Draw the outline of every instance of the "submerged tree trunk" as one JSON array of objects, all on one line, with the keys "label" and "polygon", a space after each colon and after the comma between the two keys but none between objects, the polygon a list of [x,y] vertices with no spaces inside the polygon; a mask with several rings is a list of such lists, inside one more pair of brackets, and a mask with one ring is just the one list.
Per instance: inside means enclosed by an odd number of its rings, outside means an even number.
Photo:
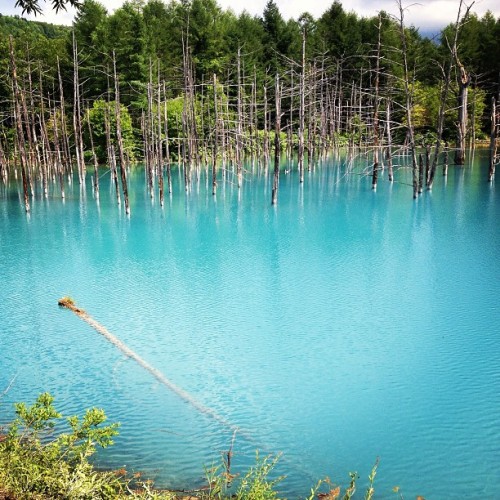
[{"label": "submerged tree trunk", "polygon": [[305,106],[305,59],[306,37],[305,26],[302,33],[302,57],[300,81],[300,85],[299,94],[300,98],[299,111],[299,122],[298,145],[298,158],[299,180],[300,184],[304,182],[304,138]]},{"label": "submerged tree trunk", "polygon": [[455,164],[462,165],[465,163],[466,139],[468,128],[468,115],[467,111],[468,97],[468,91],[471,81],[470,74],[466,71],[464,67],[457,58],[457,63],[459,66],[460,72],[459,83],[458,106],[457,140],[455,158]]},{"label": "submerged tree trunk", "polygon": [[[451,74],[454,62],[456,58],[458,36],[460,27],[463,21],[461,23],[461,12],[463,0],[460,0],[454,31],[454,38],[451,47],[451,52],[444,78],[443,87],[441,93],[441,98],[438,117],[436,142],[428,179],[427,185],[428,189],[432,189],[436,169],[439,155],[441,148],[444,125],[445,113],[451,80]],[[465,20],[472,5],[469,5],[463,19]]]},{"label": "submerged tree trunk", "polygon": [[83,145],[83,141],[81,119],[80,88],[79,73],[78,50],[74,32],[73,33],[73,53],[74,75],[74,92],[73,115],[73,122],[76,158],[80,184],[83,184],[85,179],[85,167]]},{"label": "submerged tree trunk", "polygon": [[214,102],[214,131],[213,148],[212,171],[212,195],[216,196],[217,186],[217,178],[216,173],[217,159],[218,149],[217,151],[218,135],[218,128],[217,89],[217,80],[215,72],[213,78]]},{"label": "submerged tree trunk", "polygon": [[116,136],[118,149],[120,173],[125,204],[125,210],[126,214],[130,214],[130,212],[126,174],[125,170],[126,166],[124,148],[121,130],[120,111],[119,83],[116,71],[116,60],[114,50],[113,53],[113,69],[115,88],[115,109],[116,131]]},{"label": "submerged tree trunk", "polygon": [[412,102],[412,96],[410,88],[407,51],[406,34],[404,24],[404,9],[400,0],[398,0],[397,4],[400,12],[400,16],[399,20],[400,24],[400,34],[402,45],[403,69],[403,74],[406,102],[405,108],[407,121],[407,131],[408,143],[411,156],[413,176],[413,197],[417,199],[418,193],[418,170],[415,146],[414,130],[413,125]]},{"label": "submerged tree trunk", "polygon": [[95,152],[94,144],[93,139],[93,132],[91,127],[90,118],[90,112],[87,108],[87,121],[90,141],[91,147],[91,152],[93,160],[94,166],[94,193],[98,198],[99,194],[99,184],[98,163],[97,156]]},{"label": "submerged tree trunk", "polygon": [[274,174],[272,194],[272,205],[276,204],[278,195],[280,162],[280,149],[281,113],[281,92],[279,79],[279,75],[276,75],[276,79],[275,102],[276,106],[275,129],[274,152]]},{"label": "submerged tree trunk", "polygon": [[418,192],[419,194],[423,192],[424,176],[424,163],[423,158],[421,153],[420,152],[418,159]]},{"label": "submerged tree trunk", "polygon": [[8,170],[7,165],[7,161],[2,144],[1,137],[0,140],[0,177],[5,185],[7,182]]},{"label": "submerged tree trunk", "polygon": [[20,92],[17,76],[17,67],[14,52],[13,39],[10,35],[9,41],[11,72],[14,95],[15,119],[17,134],[17,141],[19,145],[19,150],[21,161],[21,166],[23,190],[25,210],[27,212],[31,211],[30,210],[27,173],[28,167],[28,159],[26,153],[26,147],[21,115]]},{"label": "submerged tree trunk", "polygon": [[60,188],[61,192],[61,198],[64,199],[65,198],[64,179],[64,169],[63,167],[61,151],[57,118],[57,111],[55,105],[52,111],[52,117],[54,126],[53,130],[54,138],[55,160],[55,172],[59,179]]},{"label": "submerged tree trunk", "polygon": [[443,176],[447,176],[448,172],[449,154],[448,142],[445,142],[444,150],[443,167]]},{"label": "submerged tree trunk", "polygon": [[157,154],[157,173],[158,177],[159,187],[160,207],[164,205],[164,180],[163,175],[164,171],[163,166],[163,154],[162,135],[161,112],[161,87],[159,69],[159,63],[158,61],[157,90],[157,136],[156,140]]},{"label": "submerged tree trunk", "polygon": [[264,85],[264,143],[263,147],[264,163],[264,169],[266,173],[268,168],[269,162],[269,155],[270,157],[269,148],[269,134],[268,115],[268,111],[267,90],[266,85]]},{"label": "submerged tree trunk", "polygon": [[496,145],[497,141],[497,134],[496,111],[496,102],[495,97],[492,97],[491,104],[491,121],[490,144],[489,172],[488,175],[488,182],[492,182],[495,172],[495,166],[497,159],[497,149]]},{"label": "submerged tree trunk", "polygon": [[168,110],[167,103],[166,88],[165,81],[163,81],[164,110],[164,128],[165,140],[166,162],[166,168],[168,189],[168,193],[171,194],[172,192],[171,165],[170,154],[169,140],[168,125]]},{"label": "submerged tree trunk", "polygon": [[60,138],[62,146],[62,152],[63,170],[72,172],[71,154],[70,151],[69,140],[67,130],[67,126],[64,95],[63,88],[63,82],[60,69],[60,65],[59,58],[57,58],[58,79],[59,87],[60,108],[61,118],[60,116],[61,124],[61,133]]},{"label": "submerged tree trunk", "polygon": [[391,112],[390,101],[391,100],[387,100],[386,113],[386,124],[387,146],[386,159],[388,167],[388,178],[391,183],[394,179],[393,172],[392,148]]},{"label": "submerged tree trunk", "polygon": [[373,119],[374,153],[372,180],[372,189],[376,189],[378,181],[379,161],[379,88],[380,59],[381,43],[381,18],[379,14],[377,51],[376,57],[375,80],[375,89],[374,102]]},{"label": "submerged tree trunk", "polygon": [[238,188],[241,188],[243,176],[242,171],[243,154],[242,151],[242,139],[243,135],[242,128],[243,115],[242,108],[241,76],[241,49],[238,47],[237,60],[237,124],[236,133],[235,150],[237,173],[237,182]]}]

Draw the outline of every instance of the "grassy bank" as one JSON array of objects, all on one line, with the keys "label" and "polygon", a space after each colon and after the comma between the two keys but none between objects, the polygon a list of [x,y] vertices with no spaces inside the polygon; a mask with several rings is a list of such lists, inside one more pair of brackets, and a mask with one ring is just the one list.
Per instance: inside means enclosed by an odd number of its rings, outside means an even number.
[{"label": "grassy bank", "polygon": [[[280,456],[256,456],[256,464],[239,478],[231,473],[231,452],[227,452],[220,466],[205,471],[206,486],[196,491],[184,492],[163,491],[155,490],[152,483],[130,475],[125,470],[113,471],[99,471],[89,461],[99,448],[113,445],[113,439],[118,433],[118,424],[106,424],[106,416],[103,410],[96,408],[88,409],[83,417],[64,417],[55,408],[51,394],[42,393],[31,407],[23,403],[15,403],[16,418],[0,433],[0,500],[15,499],[115,499],[130,498],[153,499],[244,499],[262,500],[280,498],[279,484],[284,477],[273,477],[272,471]],[[328,479],[320,480],[304,497],[309,499],[320,498],[327,500],[343,499],[348,500],[355,495],[357,474],[352,472],[349,484],[344,488],[334,484]],[[377,468],[377,462],[369,477],[369,486],[363,497],[367,500],[372,499],[374,492],[373,485]]]}]

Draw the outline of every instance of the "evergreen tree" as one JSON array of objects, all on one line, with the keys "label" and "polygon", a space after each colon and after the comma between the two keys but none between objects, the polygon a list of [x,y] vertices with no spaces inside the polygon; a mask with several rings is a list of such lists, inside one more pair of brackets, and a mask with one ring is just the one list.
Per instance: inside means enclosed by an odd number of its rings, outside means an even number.
[{"label": "evergreen tree", "polygon": [[105,27],[105,45],[109,62],[113,52],[115,51],[117,71],[120,81],[126,84],[121,92],[121,103],[126,105],[133,104],[139,107],[144,104],[145,93],[143,83],[147,81],[148,67],[148,59],[146,49],[146,31],[140,6],[132,2],[126,2],[122,7],[116,10],[114,14],[108,17]]},{"label": "evergreen tree", "polygon": [[[81,62],[80,75],[82,80],[86,81],[84,97],[92,101],[101,97],[107,90],[107,82],[106,67],[103,63],[103,53],[101,48],[106,44],[103,35],[106,30],[106,26],[108,15],[107,11],[103,5],[95,0],[85,0],[75,18],[74,25],[74,29],[75,37],[81,57],[80,58]],[[72,49],[72,40],[68,36],[68,52],[71,53]]]}]

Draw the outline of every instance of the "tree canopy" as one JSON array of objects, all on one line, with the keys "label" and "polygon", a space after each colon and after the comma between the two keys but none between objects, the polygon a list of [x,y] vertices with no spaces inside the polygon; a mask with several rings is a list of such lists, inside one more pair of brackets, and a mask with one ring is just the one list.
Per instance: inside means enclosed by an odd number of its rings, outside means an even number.
[{"label": "tree canopy", "polygon": [[[187,114],[187,85],[200,90],[192,109],[193,113],[204,109],[210,114],[210,108],[200,102],[214,76],[223,84],[222,94],[232,120],[236,112],[235,100],[238,96],[238,82],[242,83],[241,99],[246,100],[247,112],[257,128],[262,128],[266,120],[273,117],[274,80],[277,73],[286,89],[282,102],[283,126],[297,125],[298,83],[302,73],[307,73],[309,92],[308,106],[312,108],[315,99],[333,108],[356,103],[370,109],[369,88],[373,86],[377,49],[380,53],[378,72],[382,99],[398,101],[402,94],[401,34],[397,20],[385,11],[374,17],[361,17],[349,11],[337,0],[317,19],[306,11],[297,19],[285,20],[274,0],[268,0],[261,17],[222,9],[216,0],[146,0],[128,0],[111,14],[99,0],[53,0],[52,5],[56,11],[69,5],[79,7],[72,28],[0,15],[0,83],[0,110],[11,114],[9,70],[9,35],[13,36],[16,55],[21,62],[21,77],[36,91],[41,74],[46,81],[44,92],[53,92],[49,99],[59,99],[59,87],[63,92],[67,107],[71,106],[75,88],[73,75],[75,53],[84,108],[91,110],[92,121],[104,108],[102,102],[114,100],[113,65],[115,65],[120,89],[120,101],[130,115],[132,133],[126,137],[129,142],[140,139],[142,112],[151,104],[147,86],[164,84],[164,98]],[[497,94],[500,69],[500,21],[489,12],[482,17],[472,14],[463,22],[458,33],[457,55],[472,76],[474,94],[475,120],[487,130],[490,97]],[[403,28],[417,127],[424,135],[435,128],[443,70],[450,57],[450,42],[455,26],[451,24],[442,30],[440,38],[433,40],[423,37],[415,27]],[[40,13],[38,0],[21,0],[16,3],[26,12]],[[458,82],[456,72],[449,99],[449,110],[454,108]],[[370,120],[348,115],[343,117],[345,124]],[[249,108],[251,99],[263,103],[267,98],[268,116],[263,104]],[[394,119],[405,122],[399,107],[395,106]],[[168,119],[177,132],[182,131],[182,123]],[[447,113],[448,129],[454,130],[453,117]],[[305,37],[305,66],[302,67],[303,34]],[[100,158],[104,147],[102,141],[98,144]],[[3,127],[7,129],[11,118],[5,118]],[[203,127],[212,122],[208,115]]]}]

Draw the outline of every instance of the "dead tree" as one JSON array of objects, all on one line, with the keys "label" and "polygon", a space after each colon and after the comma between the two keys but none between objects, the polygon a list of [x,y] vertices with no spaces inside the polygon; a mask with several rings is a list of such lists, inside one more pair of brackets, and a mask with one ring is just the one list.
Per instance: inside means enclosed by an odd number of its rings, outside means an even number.
[{"label": "dead tree", "polygon": [[75,146],[75,152],[80,184],[84,184],[85,174],[85,168],[83,146],[83,140],[81,120],[80,86],[79,79],[79,72],[78,51],[74,31],[73,33],[73,54],[74,76],[74,87],[73,118],[73,122]]},{"label": "dead tree", "polygon": [[257,120],[258,122],[257,107],[257,97],[256,70],[254,65],[254,71],[251,89],[250,121],[250,143],[251,159],[252,167],[255,167],[255,163],[256,156],[258,159],[258,127]]},{"label": "dead tree", "polygon": [[242,164],[243,160],[242,145],[242,123],[243,119],[242,104],[241,77],[241,59],[240,48],[238,48],[237,57],[237,125],[236,132],[235,153],[237,172],[237,184],[239,189],[242,184]]},{"label": "dead tree", "polygon": [[492,183],[495,173],[495,167],[497,159],[497,129],[496,102],[495,97],[492,97],[491,104],[491,121],[490,144],[489,171],[488,176],[488,182]]},{"label": "dead tree", "polygon": [[279,182],[280,160],[280,150],[281,146],[280,142],[281,120],[281,93],[279,75],[276,75],[275,92],[275,127],[274,150],[274,173],[272,195],[272,203],[273,205],[277,204]]},{"label": "dead tree", "polygon": [[72,172],[72,166],[68,133],[67,121],[66,118],[65,101],[63,89],[63,82],[60,69],[60,64],[59,57],[57,57],[57,63],[58,77],[59,89],[60,109],[61,131],[61,136],[60,136],[62,148],[62,153],[63,169],[67,171]]},{"label": "dead tree", "polygon": [[375,80],[374,96],[373,117],[373,129],[374,151],[372,182],[372,189],[376,189],[378,180],[379,160],[379,89],[380,63],[381,41],[381,16],[379,15],[377,48],[376,57]]},{"label": "dead tree", "polygon": [[91,152],[94,165],[94,178],[93,183],[94,193],[97,199],[99,196],[99,180],[98,165],[98,161],[94,146],[93,135],[90,118],[90,111],[87,107],[87,122],[89,134],[89,138],[91,147]]},{"label": "dead tree", "polygon": [[457,65],[459,69],[460,75],[458,79],[459,88],[458,99],[458,116],[455,160],[455,164],[459,165],[463,165],[465,162],[466,142],[466,138],[468,130],[468,115],[467,111],[468,99],[468,90],[471,83],[471,75],[468,73],[456,54],[455,54]]},{"label": "dead tree", "polygon": [[162,135],[161,112],[161,91],[160,76],[159,72],[160,65],[158,61],[158,71],[157,94],[157,138],[156,142],[157,152],[157,172],[159,187],[160,206],[164,206],[164,195],[163,166],[163,156]]},{"label": "dead tree", "polygon": [[[32,157],[34,175],[41,179],[42,188],[44,196],[47,197],[48,193],[47,174],[48,176],[45,159],[41,157],[40,144],[38,137],[38,129],[35,114],[35,106],[32,79],[31,59],[29,52],[29,47],[27,47],[27,70],[28,84],[29,106],[29,115],[27,107],[26,110],[25,116],[29,118],[26,124],[31,136],[30,143],[30,150]],[[27,106],[25,99],[23,104]]]},{"label": "dead tree", "polygon": [[418,192],[419,194],[423,192],[424,174],[424,163],[422,154],[420,153],[418,157]]},{"label": "dead tree", "polygon": [[445,142],[444,150],[443,167],[443,176],[447,176],[448,172],[448,167],[449,151],[448,142]]},{"label": "dead tree", "polygon": [[153,114],[153,90],[152,67],[152,63],[150,59],[149,72],[149,81],[147,87],[147,110],[145,114],[143,114],[143,131],[144,149],[146,173],[148,188],[151,199],[154,197],[154,176],[153,172],[154,156],[154,143]]},{"label": "dead tree", "polygon": [[[57,109],[54,103],[54,107],[52,111],[54,142],[55,158],[55,172],[59,179],[60,188],[61,194],[61,198],[65,199],[64,178],[64,169],[62,160],[62,156],[61,152],[64,147],[65,146],[61,147],[61,143],[59,135],[58,123],[57,116]],[[49,107],[50,109],[50,102]]]},{"label": "dead tree", "polygon": [[11,74],[14,98],[14,107],[17,136],[17,140],[19,147],[19,151],[21,162],[21,167],[23,188],[24,202],[26,212],[30,212],[27,171],[28,169],[28,161],[26,149],[26,144],[22,121],[20,88],[18,84],[16,60],[15,59],[13,41],[12,36],[9,36],[10,61],[11,65]]},{"label": "dead tree", "polygon": [[453,36],[453,44],[449,45],[450,55],[446,70],[443,75],[444,80],[442,88],[437,127],[437,134],[434,152],[427,183],[428,189],[432,189],[433,182],[441,147],[444,127],[444,122],[448,96],[451,83],[451,75],[454,63],[456,59],[458,36],[460,28],[463,22],[467,17],[472,4],[468,6],[465,14],[461,22],[461,11],[464,0],[460,0]]},{"label": "dead tree", "polygon": [[399,22],[400,34],[402,46],[403,70],[403,81],[406,100],[405,107],[407,122],[407,135],[412,164],[413,178],[413,197],[417,199],[418,193],[418,169],[415,146],[415,142],[412,111],[412,94],[410,88],[410,81],[408,65],[408,55],[404,22],[404,9],[400,0],[398,0],[397,3],[400,13]]},{"label": "dead tree", "polygon": [[312,68],[310,64],[308,78],[308,85],[309,89],[308,94],[308,122],[307,126],[308,130],[307,153],[308,165],[308,172],[312,170],[314,164],[314,160],[315,120],[315,103],[316,93],[315,95],[316,87],[316,69],[314,65]]},{"label": "dead tree", "polygon": [[172,192],[171,165],[170,154],[169,140],[168,125],[168,110],[166,92],[166,86],[164,80],[163,82],[164,109],[164,125],[165,143],[166,165],[168,192],[170,195]]},{"label": "dead tree", "polygon": [[[39,76],[39,89],[40,103],[39,124],[41,140],[42,155],[44,166],[45,180],[50,175],[51,171],[54,171],[54,166],[53,157],[50,152],[50,144],[45,119],[45,107],[43,91],[43,82],[41,66],[40,62],[38,66]],[[45,195],[48,196],[47,188],[45,185]]]},{"label": "dead tree", "polygon": [[113,71],[115,87],[115,116],[116,140],[118,149],[120,173],[125,205],[125,210],[126,214],[130,214],[130,209],[129,205],[127,181],[126,176],[126,165],[124,147],[122,135],[120,114],[121,112],[120,105],[119,84],[116,69],[116,60],[115,53],[113,50]]},{"label": "dead tree", "polygon": [[388,169],[388,180],[392,183],[394,179],[393,172],[392,149],[392,135],[391,112],[391,104],[388,98],[386,105],[386,135],[387,139],[386,158]]},{"label": "dead tree", "polygon": [[218,123],[217,84],[217,78],[215,72],[213,75],[214,107],[214,129],[213,148],[212,171],[212,195],[215,196],[217,189],[217,174],[216,170],[217,164],[217,158],[218,150],[217,152],[218,138]]},{"label": "dead tree", "polygon": [[4,184],[7,184],[8,173],[7,158],[4,151],[1,138],[0,139],[0,176]]},{"label": "dead tree", "polygon": [[306,66],[305,60],[306,38],[306,29],[304,25],[302,32],[302,55],[301,68],[299,92],[299,120],[298,143],[298,160],[299,180],[300,184],[304,182],[304,140],[305,118],[305,78]]},{"label": "dead tree", "polygon": [[264,135],[263,139],[264,141],[263,147],[264,163],[264,169],[265,173],[267,173],[269,162],[270,153],[269,149],[269,136],[268,113],[267,88],[265,84],[264,87]]}]

